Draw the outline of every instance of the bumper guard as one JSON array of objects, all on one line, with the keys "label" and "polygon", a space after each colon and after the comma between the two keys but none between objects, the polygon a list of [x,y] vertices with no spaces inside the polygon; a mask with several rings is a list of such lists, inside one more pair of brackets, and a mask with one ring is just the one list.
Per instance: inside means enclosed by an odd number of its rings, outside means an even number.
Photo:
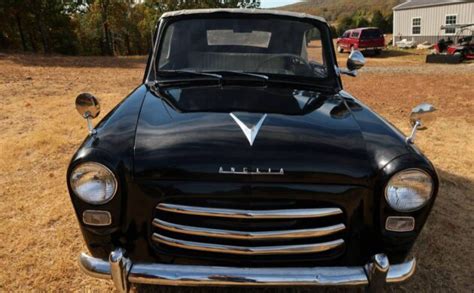
[{"label": "bumper guard", "polygon": [[400,264],[390,265],[387,256],[383,254],[376,254],[366,266],[356,267],[308,267],[299,268],[295,267],[289,268],[249,268],[161,264],[157,263],[132,263],[130,259],[125,256],[125,250],[119,247],[110,253],[108,261],[92,257],[85,253],[81,254],[79,260],[81,269],[87,274],[93,277],[107,279],[112,279],[116,288],[120,292],[128,292],[130,283],[179,286],[310,286],[368,286],[369,292],[382,292],[384,284],[403,282],[414,274],[416,263],[415,259]]}]

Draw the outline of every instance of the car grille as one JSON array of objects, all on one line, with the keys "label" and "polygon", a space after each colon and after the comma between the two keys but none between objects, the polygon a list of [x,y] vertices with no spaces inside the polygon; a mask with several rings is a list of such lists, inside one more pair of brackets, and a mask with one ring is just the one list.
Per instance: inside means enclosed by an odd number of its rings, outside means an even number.
[{"label": "car grille", "polygon": [[[303,204],[298,207],[287,205],[283,203],[279,205],[271,202],[254,205],[250,208],[241,208],[234,202],[221,203],[216,206],[204,201],[205,205],[201,202],[183,204],[179,203],[159,203],[156,208],[152,222],[152,231],[151,240],[155,245],[181,252],[212,254],[222,256],[260,257],[282,255],[335,254],[340,254],[344,249],[345,242],[343,236],[346,229],[343,212],[339,207],[323,206],[313,207]],[[231,206],[240,208],[227,208]]]}]

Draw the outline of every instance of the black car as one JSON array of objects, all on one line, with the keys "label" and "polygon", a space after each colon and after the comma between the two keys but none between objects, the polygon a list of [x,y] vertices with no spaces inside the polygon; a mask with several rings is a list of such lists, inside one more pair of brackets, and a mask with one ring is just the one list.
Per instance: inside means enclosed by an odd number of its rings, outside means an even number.
[{"label": "black car", "polygon": [[189,10],[166,13],[159,20],[142,84],[118,105],[94,128],[91,122],[99,113],[100,107],[96,98],[89,94],[80,94],[75,106],[88,122],[90,133],[72,159],[67,174],[68,188],[89,253],[80,255],[80,267],[89,275],[113,280],[119,291],[127,291],[132,283],[186,286],[365,286],[378,293],[384,284],[405,281],[415,272],[415,260],[407,257],[429,214],[438,191],[438,179],[433,164],[412,144],[416,131],[425,128],[426,118],[435,108],[425,103],[414,109],[411,119],[413,131],[409,138],[343,89],[340,74],[354,75],[365,64],[361,52],[352,51],[345,70],[338,66],[328,24],[322,18],[296,13],[261,10]]}]

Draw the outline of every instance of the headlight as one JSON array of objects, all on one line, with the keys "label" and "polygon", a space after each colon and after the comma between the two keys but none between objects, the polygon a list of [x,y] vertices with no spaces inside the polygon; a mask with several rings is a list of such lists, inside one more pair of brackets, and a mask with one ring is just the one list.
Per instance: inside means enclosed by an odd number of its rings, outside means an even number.
[{"label": "headlight", "polygon": [[387,185],[385,192],[385,197],[390,207],[399,212],[407,212],[414,211],[421,208],[428,202],[431,197],[433,189],[433,181],[430,175],[423,171],[418,169],[410,169],[401,171],[392,176]]},{"label": "headlight", "polygon": [[70,178],[70,184],[75,194],[84,201],[93,204],[103,204],[111,200],[115,195],[117,188],[117,181],[112,171],[105,166],[101,164],[93,162],[89,162],[78,165],[72,172]]}]

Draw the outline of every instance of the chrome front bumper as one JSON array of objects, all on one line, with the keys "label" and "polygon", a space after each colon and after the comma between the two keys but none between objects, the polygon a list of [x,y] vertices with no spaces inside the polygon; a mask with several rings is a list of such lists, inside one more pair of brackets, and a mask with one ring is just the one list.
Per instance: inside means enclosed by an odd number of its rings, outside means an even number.
[{"label": "chrome front bumper", "polygon": [[99,278],[112,279],[119,292],[128,292],[130,283],[182,286],[321,286],[367,286],[370,292],[382,292],[384,283],[396,283],[404,281],[411,277],[415,270],[416,263],[415,259],[403,263],[390,266],[387,257],[383,254],[378,254],[374,256],[372,261],[365,266],[357,267],[332,267],[254,268],[224,267],[183,265],[173,265],[154,263],[133,263],[126,257],[124,249],[118,248],[110,253],[108,261],[92,257],[84,253],[80,255],[79,261],[81,269],[88,275]]}]

